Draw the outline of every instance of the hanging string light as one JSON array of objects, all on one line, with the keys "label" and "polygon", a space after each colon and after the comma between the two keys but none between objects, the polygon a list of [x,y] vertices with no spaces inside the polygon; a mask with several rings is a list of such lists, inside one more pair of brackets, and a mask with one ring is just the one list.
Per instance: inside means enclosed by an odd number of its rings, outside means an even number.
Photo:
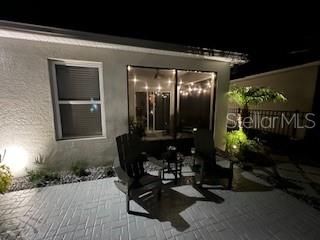
[{"label": "hanging string light", "polygon": [[[182,97],[183,96],[187,96],[191,95],[196,94],[195,96],[198,96],[202,94],[206,94],[209,93],[210,95],[210,90],[209,90],[212,86],[212,82],[211,80],[207,80],[198,82],[191,82],[187,83],[187,86],[183,86],[181,85],[182,81],[181,80],[179,81],[178,90]],[[214,74],[213,76],[215,76]]]}]

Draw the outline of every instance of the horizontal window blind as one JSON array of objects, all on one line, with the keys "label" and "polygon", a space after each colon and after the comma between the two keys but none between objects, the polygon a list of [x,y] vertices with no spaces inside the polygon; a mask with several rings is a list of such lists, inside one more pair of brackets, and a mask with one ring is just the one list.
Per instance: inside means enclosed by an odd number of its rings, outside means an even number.
[{"label": "horizontal window blind", "polygon": [[99,81],[99,73],[98,68],[84,67],[72,66],[56,65],[56,77],[57,81],[58,93],[59,100],[100,100]]},{"label": "horizontal window blind", "polygon": [[60,111],[62,127],[62,133],[64,137],[81,137],[94,136],[98,136],[102,134],[101,121],[101,114],[100,105],[94,104],[76,104],[78,105],[72,104],[60,104]]}]

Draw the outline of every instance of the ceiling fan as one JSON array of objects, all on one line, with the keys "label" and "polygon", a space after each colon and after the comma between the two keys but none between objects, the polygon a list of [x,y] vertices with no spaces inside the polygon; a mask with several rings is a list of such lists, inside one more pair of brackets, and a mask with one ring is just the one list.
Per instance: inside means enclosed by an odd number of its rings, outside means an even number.
[{"label": "ceiling fan", "polygon": [[154,71],[156,71],[154,75],[154,79],[165,78],[166,78],[170,77],[169,70],[154,69],[156,70]]},{"label": "ceiling fan", "polygon": [[159,77],[160,73],[158,68],[157,70],[156,68],[156,74],[155,72],[154,79],[160,78]]}]

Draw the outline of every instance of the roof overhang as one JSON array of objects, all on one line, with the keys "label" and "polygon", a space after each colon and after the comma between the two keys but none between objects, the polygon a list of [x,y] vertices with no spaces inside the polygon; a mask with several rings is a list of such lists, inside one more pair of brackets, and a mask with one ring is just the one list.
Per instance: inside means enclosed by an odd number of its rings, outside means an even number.
[{"label": "roof overhang", "polygon": [[208,59],[210,60],[224,62],[232,64],[245,64],[248,60],[246,55],[241,53],[196,47],[184,46],[173,44],[144,40],[112,36],[72,30],[68,30],[59,28],[47,27],[36,25],[4,21],[0,21],[0,37],[9,38],[55,43],[92,47],[113,49],[120,50],[153,54],[159,54],[163,55],[184,57]]}]

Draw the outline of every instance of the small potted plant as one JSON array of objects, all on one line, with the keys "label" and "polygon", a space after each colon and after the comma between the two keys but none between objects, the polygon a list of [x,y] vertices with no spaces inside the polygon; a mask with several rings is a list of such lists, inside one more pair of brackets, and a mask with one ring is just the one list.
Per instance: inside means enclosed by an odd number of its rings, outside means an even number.
[{"label": "small potted plant", "polygon": [[134,121],[133,118],[130,118],[129,123],[129,130],[130,134],[133,134],[140,137],[141,139],[144,135],[145,137],[145,129],[142,123],[143,122]]}]

